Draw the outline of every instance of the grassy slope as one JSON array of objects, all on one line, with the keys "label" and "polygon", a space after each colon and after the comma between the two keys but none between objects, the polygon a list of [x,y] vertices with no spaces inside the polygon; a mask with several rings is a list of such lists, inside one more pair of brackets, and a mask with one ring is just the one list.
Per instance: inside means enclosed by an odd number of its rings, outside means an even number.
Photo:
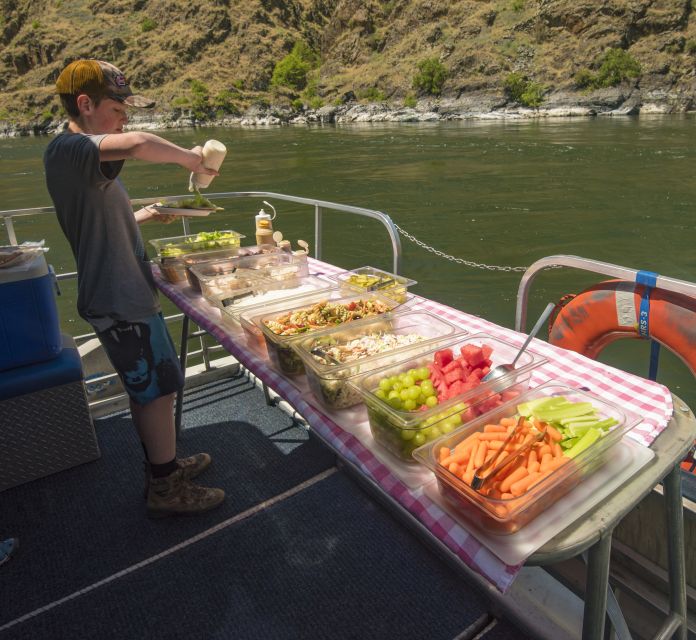
[{"label": "grassy slope", "polygon": [[[192,99],[189,81],[197,78],[210,90],[210,100],[225,90],[233,107],[242,110],[257,101],[286,105],[297,95],[272,90],[270,81],[275,63],[288,53],[296,40],[303,39],[321,54],[321,66],[313,72],[321,100],[328,105],[350,91],[359,97],[374,86],[396,106],[413,93],[412,82],[418,60],[437,56],[449,71],[442,97],[455,98],[473,91],[501,92],[506,74],[518,70],[552,90],[573,90],[573,75],[581,68],[591,66],[608,47],[626,47],[642,64],[641,88],[690,92],[694,89],[693,68],[696,61],[696,22],[691,15],[691,0],[390,0],[215,0],[0,0],[0,119],[42,121],[58,109],[51,85],[66,62],[79,57],[108,58],[126,71],[135,89],[156,97],[163,112]],[[147,20],[154,28],[142,29]]]}]

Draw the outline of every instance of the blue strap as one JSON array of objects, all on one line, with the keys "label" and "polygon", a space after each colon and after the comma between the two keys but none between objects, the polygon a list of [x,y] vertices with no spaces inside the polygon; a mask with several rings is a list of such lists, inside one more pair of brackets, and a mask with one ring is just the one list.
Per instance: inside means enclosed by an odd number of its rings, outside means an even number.
[{"label": "blue strap", "polygon": [[[652,290],[656,285],[658,274],[650,271],[639,271],[636,275],[636,283],[645,287],[640,305],[638,327],[641,337],[646,338],[650,338],[649,325],[650,299],[650,294]],[[652,340],[651,345],[649,371],[648,376],[650,380],[656,381],[659,359],[660,344]]]},{"label": "blue strap", "polygon": [[643,295],[641,299],[638,322],[639,335],[644,338],[650,338],[649,327],[650,295],[651,290],[655,287],[658,274],[650,271],[638,271],[636,275],[636,283],[645,287]]},{"label": "blue strap", "polygon": [[651,343],[650,360],[648,378],[653,381],[656,381],[659,361],[660,343],[653,340]]}]

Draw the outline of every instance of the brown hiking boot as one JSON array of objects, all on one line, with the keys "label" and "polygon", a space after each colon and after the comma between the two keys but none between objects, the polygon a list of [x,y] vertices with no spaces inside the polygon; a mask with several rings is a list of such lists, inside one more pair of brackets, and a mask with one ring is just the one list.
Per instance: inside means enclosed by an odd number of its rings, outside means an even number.
[{"label": "brown hiking boot", "polygon": [[165,478],[150,478],[147,500],[147,515],[151,518],[160,518],[172,515],[193,515],[207,511],[216,507],[224,501],[225,495],[223,490],[215,488],[207,488],[195,484],[184,478],[184,469],[180,468]]},{"label": "brown hiking boot", "polygon": [[[211,456],[206,453],[200,453],[184,458],[176,458],[177,465],[184,471],[184,480],[190,480],[198,476],[210,466],[212,461]],[[143,496],[147,498],[151,475],[149,462],[144,462],[145,482]]]}]

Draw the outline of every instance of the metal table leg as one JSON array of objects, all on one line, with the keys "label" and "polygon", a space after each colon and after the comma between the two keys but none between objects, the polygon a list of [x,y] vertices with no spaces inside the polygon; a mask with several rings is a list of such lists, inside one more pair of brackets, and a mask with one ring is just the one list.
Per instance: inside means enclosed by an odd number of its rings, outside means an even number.
[{"label": "metal table leg", "polygon": [[[189,317],[184,314],[183,319],[181,339],[180,350],[180,365],[185,379],[187,359],[187,350],[189,323]],[[175,428],[177,437],[179,436],[181,429],[183,401],[184,389],[183,386],[177,393],[175,408]]]},{"label": "metal table leg", "polygon": [[612,531],[604,533],[598,542],[588,549],[588,558],[587,577],[585,589],[585,600],[583,620],[582,640],[599,640],[603,638],[606,614],[607,594],[610,564],[610,558]]},{"label": "metal table leg", "polygon": [[681,491],[681,473],[680,466],[676,465],[663,481],[663,489],[666,512],[670,598],[670,615],[661,629],[656,638],[671,637],[679,624],[678,631],[673,637],[683,640],[687,640],[687,602],[685,568],[685,557],[682,496]]}]

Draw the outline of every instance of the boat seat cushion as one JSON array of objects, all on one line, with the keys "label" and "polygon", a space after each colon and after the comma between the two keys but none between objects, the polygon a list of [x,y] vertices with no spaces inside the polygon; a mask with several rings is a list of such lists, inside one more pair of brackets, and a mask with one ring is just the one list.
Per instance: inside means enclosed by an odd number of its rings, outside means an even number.
[{"label": "boat seat cushion", "polygon": [[0,400],[3,400],[73,382],[84,379],[80,355],[73,339],[68,334],[62,334],[62,349],[58,356],[52,359],[42,362],[6,370],[0,372]]}]

